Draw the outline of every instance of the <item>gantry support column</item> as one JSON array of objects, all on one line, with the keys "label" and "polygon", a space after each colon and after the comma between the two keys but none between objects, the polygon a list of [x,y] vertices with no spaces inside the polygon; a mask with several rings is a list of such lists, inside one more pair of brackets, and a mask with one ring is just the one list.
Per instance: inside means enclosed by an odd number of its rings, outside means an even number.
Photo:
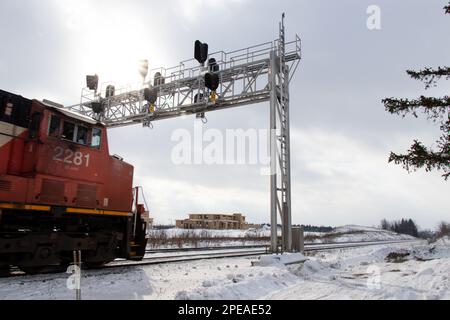
[{"label": "gantry support column", "polygon": [[270,198],[271,226],[271,251],[274,253],[278,252],[278,212],[277,204],[278,200],[277,183],[277,171],[278,167],[277,162],[278,162],[277,158],[278,154],[277,149],[277,98],[277,82],[276,80],[277,74],[276,70],[278,69],[276,56],[276,52],[274,50],[270,56],[270,64],[269,77],[271,93],[270,94]]},{"label": "gantry support column", "polygon": [[280,26],[280,36],[277,50],[272,51],[270,57],[270,69],[269,74],[270,92],[270,124],[271,182],[271,248],[272,252],[278,252],[278,215],[280,215],[282,226],[282,247],[283,251],[292,252],[292,230],[291,207],[291,183],[290,160],[289,91],[289,70],[285,60],[285,45],[284,16]]}]

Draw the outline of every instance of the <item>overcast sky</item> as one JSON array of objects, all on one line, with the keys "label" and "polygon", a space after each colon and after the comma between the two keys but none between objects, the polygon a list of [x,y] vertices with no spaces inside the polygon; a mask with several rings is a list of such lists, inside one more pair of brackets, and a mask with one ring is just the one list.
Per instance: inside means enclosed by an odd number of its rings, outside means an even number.
[{"label": "overcast sky", "polygon": [[[212,51],[220,50],[229,51],[272,40],[277,37],[280,15],[285,10],[288,40],[299,34],[303,43],[303,60],[291,85],[292,210],[294,223],[337,226],[347,224],[378,225],[381,218],[396,219],[410,216],[423,228],[434,228],[440,220],[450,220],[449,200],[450,188],[438,173],[409,173],[387,161],[390,151],[405,152],[416,137],[432,146],[439,134],[438,127],[422,118],[402,118],[388,114],[380,101],[385,97],[416,97],[422,94],[437,95],[448,94],[449,82],[442,81],[438,87],[425,91],[423,85],[407,76],[405,70],[431,66],[450,65],[450,16],[445,16],[442,8],[447,1],[435,0],[346,0],[342,1],[322,0],[283,1],[239,0],[94,1],[78,0],[1,0],[0,5],[0,88],[31,98],[46,98],[68,105],[78,103],[86,74],[98,73],[103,81],[114,81],[118,84],[138,82],[137,60],[149,59],[151,67],[169,67],[192,57],[193,43],[197,38],[208,43]],[[170,136],[178,128],[194,129],[194,118],[159,121],[152,131],[138,126],[109,130],[110,154],[119,154],[135,166],[135,183],[143,186],[157,223],[170,223],[193,212],[243,212],[251,222],[269,222],[269,178],[259,174],[260,166],[176,165],[171,162],[171,151],[175,145]],[[216,128],[224,132],[228,128],[267,129],[269,121],[268,104],[261,104],[209,114],[207,128]],[[366,26],[368,5],[378,5],[381,10],[381,30],[371,31]]]}]

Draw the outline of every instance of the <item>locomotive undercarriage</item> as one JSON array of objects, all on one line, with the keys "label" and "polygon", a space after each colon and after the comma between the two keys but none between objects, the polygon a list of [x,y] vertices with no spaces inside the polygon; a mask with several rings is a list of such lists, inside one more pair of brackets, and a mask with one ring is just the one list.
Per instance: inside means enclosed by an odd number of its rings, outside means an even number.
[{"label": "locomotive undercarriage", "polygon": [[[130,252],[129,244],[132,227],[132,217],[100,216],[56,214],[49,212],[6,210],[0,210],[0,269],[4,269],[10,266],[16,266],[28,273],[36,273],[49,266],[65,268],[73,261],[73,254],[74,250],[82,252],[82,262],[85,267],[97,267],[112,261],[117,258],[129,258]],[[142,248],[139,248],[142,255]]]}]

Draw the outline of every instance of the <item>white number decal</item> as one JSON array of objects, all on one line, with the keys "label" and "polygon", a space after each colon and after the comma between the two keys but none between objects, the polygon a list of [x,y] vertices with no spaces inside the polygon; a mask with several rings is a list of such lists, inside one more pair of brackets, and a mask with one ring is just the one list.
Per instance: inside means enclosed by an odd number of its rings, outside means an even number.
[{"label": "white number decal", "polygon": [[63,162],[67,164],[73,164],[77,166],[82,166],[85,161],[85,167],[89,167],[90,154],[84,154],[81,152],[75,152],[69,149],[65,149],[61,147],[56,147],[54,150],[54,154],[53,159],[54,161]]},{"label": "white number decal", "polygon": [[86,167],[88,167],[89,166],[90,154],[87,154],[84,156],[86,160]]},{"label": "white number decal", "polygon": [[80,152],[76,152],[73,160],[73,163],[78,166],[81,166],[83,162],[83,154]]},{"label": "white number decal", "polygon": [[66,157],[64,158],[64,162],[68,164],[72,164],[72,161],[70,159],[73,157],[74,153],[72,150],[68,149],[66,149],[65,152]]},{"label": "white number decal", "polygon": [[53,158],[54,161],[62,161],[62,156],[64,152],[64,149],[61,147],[56,147],[54,151],[55,151],[55,154]]}]

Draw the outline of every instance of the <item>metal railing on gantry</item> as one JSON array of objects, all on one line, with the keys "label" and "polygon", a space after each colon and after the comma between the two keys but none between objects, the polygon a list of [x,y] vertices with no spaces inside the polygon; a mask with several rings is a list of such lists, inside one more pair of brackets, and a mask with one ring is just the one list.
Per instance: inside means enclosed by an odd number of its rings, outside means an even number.
[{"label": "metal railing on gantry", "polygon": [[[158,72],[160,76],[157,81],[148,82],[145,87],[150,87],[156,89],[157,97],[154,110],[151,110],[149,103],[144,99],[144,87],[139,90],[131,90],[127,88],[123,88],[114,95],[106,98],[105,90],[97,94],[86,88],[82,90],[80,104],[65,107],[70,110],[101,121],[108,127],[114,127],[132,125],[141,123],[148,127],[153,121],[188,115],[196,115],[218,110],[266,101],[270,101],[270,80],[268,76],[270,65],[270,58],[271,52],[278,52],[280,39],[274,41],[230,52],[221,51],[210,54],[208,58],[215,58],[219,71],[219,87],[216,92],[218,97],[214,103],[210,99],[210,91],[205,87],[204,74],[209,71],[208,66],[203,67],[194,59],[184,61],[172,68],[159,68],[150,70],[149,74],[152,79]],[[297,35],[294,41],[286,43],[285,60],[289,65],[292,77],[301,58],[301,40]],[[101,102],[103,107],[101,112],[95,113],[92,107],[92,102]]]}]

